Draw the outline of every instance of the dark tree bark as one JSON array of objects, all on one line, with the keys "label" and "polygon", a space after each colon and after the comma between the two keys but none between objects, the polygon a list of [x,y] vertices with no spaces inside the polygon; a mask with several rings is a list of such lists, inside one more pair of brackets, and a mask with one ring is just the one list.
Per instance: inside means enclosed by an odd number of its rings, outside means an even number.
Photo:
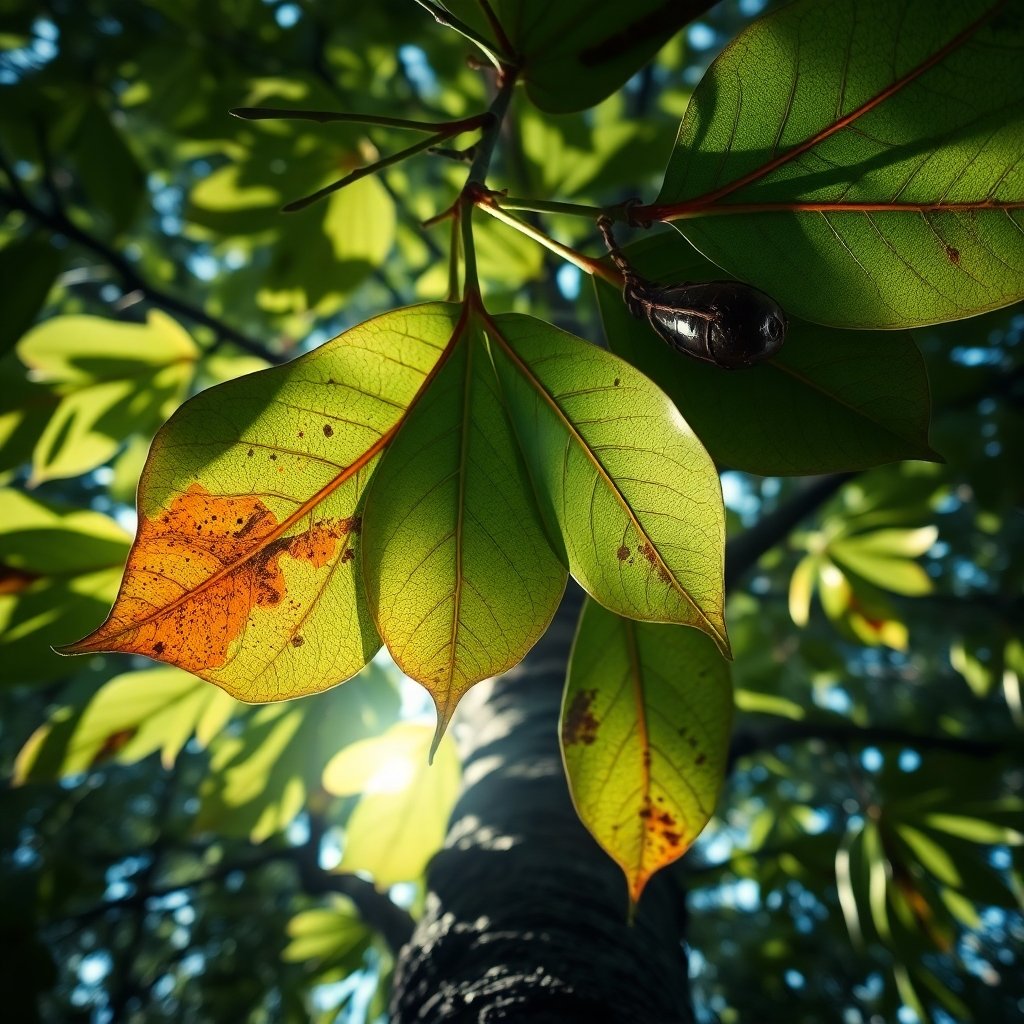
[{"label": "dark tree bark", "polygon": [[459,717],[466,737],[464,789],[456,807],[445,846],[429,867],[427,910],[398,962],[392,1005],[392,1024],[483,1024],[517,1020],[534,1024],[689,1024],[693,1020],[682,937],[685,929],[685,893],[664,874],[648,884],[633,926],[628,926],[626,885],[622,873],[579,823],[569,797],[558,747],[557,718],[569,650],[582,601],[580,591],[572,585],[550,630],[519,667],[471,692]]}]

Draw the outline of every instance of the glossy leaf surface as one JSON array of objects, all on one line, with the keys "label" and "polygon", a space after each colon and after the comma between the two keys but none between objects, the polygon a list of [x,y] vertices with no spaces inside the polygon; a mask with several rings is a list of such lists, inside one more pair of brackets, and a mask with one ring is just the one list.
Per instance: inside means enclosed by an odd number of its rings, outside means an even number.
[{"label": "glossy leaf surface", "polygon": [[461,773],[453,742],[447,737],[441,740],[429,769],[425,764],[435,731],[429,726],[407,722],[397,724],[380,737],[353,744],[335,756],[324,770],[323,786],[336,796],[362,794],[347,823],[345,847],[339,870],[370,872],[380,887],[420,878],[432,854],[442,845],[451,811],[458,793]]},{"label": "glossy leaf surface", "polygon": [[[531,100],[543,110],[557,114],[591,107],[624,84],[628,78],[646,64],[678,30],[712,6],[711,0],[638,0],[626,5],[613,0],[561,0],[555,8],[543,0],[492,0],[493,9],[523,67],[522,75]],[[451,0],[445,5],[488,40],[495,40],[495,34],[476,0]]]},{"label": "glossy leaf surface", "polygon": [[480,328],[466,329],[423,399],[411,411],[375,477],[366,503],[363,549],[367,595],[376,626],[398,665],[431,692],[442,730],[465,691],[474,683],[502,672],[518,662],[537,641],[555,613],[567,575],[545,537],[522,458],[503,407],[499,386]]},{"label": "glossy leaf surface", "polygon": [[700,83],[687,110],[660,195],[648,214],[675,221],[680,230],[716,264],[769,292],[794,315],[818,322],[857,328],[907,327],[970,316],[1024,299],[1024,53],[1024,15],[1019,5],[995,0],[840,0],[834,3],[800,0],[756,21],[726,48]]},{"label": "glossy leaf surface", "polygon": [[582,822],[626,874],[631,901],[636,902],[653,874],[684,854],[711,817],[725,772],[733,705],[728,664],[709,639],[690,629],[629,621],[588,600],[583,611],[571,659],[561,715],[561,744],[571,793]]},{"label": "glossy leaf surface", "polygon": [[[930,399],[925,365],[912,339],[905,333],[839,331],[791,319],[784,347],[769,362],[741,371],[727,371],[686,357],[671,350],[646,323],[629,315],[619,290],[595,278],[602,317],[610,349],[634,364],[666,391],[716,460],[728,467],[766,475],[799,475],[854,470],[904,458],[935,459],[928,442]],[[658,282],[675,283],[723,279],[723,272],[675,234],[666,233],[625,248],[624,252],[640,273]]]},{"label": "glossy leaf surface", "polygon": [[380,645],[366,606],[357,557],[363,492],[373,468],[453,333],[456,308],[438,304],[398,310],[373,319],[290,364],[242,377],[203,392],[180,409],[156,437],[139,487],[139,529],[118,599],[107,621],[90,636],[66,649],[68,653],[111,649],[144,654],[200,674],[244,701],[278,700],[331,687],[359,671]]},{"label": "glossy leaf surface", "polygon": [[598,348],[537,319],[509,313],[489,320],[488,334],[498,376],[552,538],[559,538],[568,568],[586,591],[607,607],[635,619],[690,624],[708,633],[725,653],[729,650],[724,621],[724,511],[717,472],[702,445],[664,394],[632,366]]}]

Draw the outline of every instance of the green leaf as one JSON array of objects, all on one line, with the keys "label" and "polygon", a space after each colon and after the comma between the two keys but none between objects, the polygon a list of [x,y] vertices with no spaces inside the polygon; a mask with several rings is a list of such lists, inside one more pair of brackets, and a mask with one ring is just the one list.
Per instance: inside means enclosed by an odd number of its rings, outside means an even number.
[{"label": "green leaf", "polygon": [[886,529],[839,538],[828,544],[828,554],[845,569],[851,571],[863,579],[888,591],[907,596],[918,596],[929,593],[935,588],[931,579],[924,568],[909,558],[928,550],[938,537],[938,529],[930,526],[914,530]]},{"label": "green leaf", "polygon": [[[770,361],[742,371],[729,371],[685,357],[669,348],[646,323],[630,316],[617,290],[595,277],[595,284],[609,347],[649,376],[669,395],[716,460],[731,467],[760,474],[801,475],[856,470],[906,458],[937,459],[928,444],[930,400],[924,363],[910,335],[887,332],[854,333],[832,330],[792,319],[783,349]],[[700,282],[728,277],[679,236],[666,233],[625,248],[624,253],[642,275],[662,283]]]},{"label": "green leaf", "polygon": [[280,700],[333,687],[358,672],[380,647],[368,609],[357,558],[364,491],[381,453],[390,443],[420,390],[426,386],[455,329],[459,307],[438,304],[393,311],[357,327],[291,363],[232,380],[203,392],[184,405],[156,436],[139,488],[139,529],[117,603],[103,626],[65,653],[107,650],[140,653],[188,669],[248,702]]},{"label": "green leaf", "polygon": [[121,568],[131,539],[114,521],[94,511],[60,508],[14,490],[0,490],[0,656],[4,679],[12,683],[43,681],[70,674],[72,667],[49,648],[64,637],[87,628],[115,596]]},{"label": "green leaf", "polygon": [[[636,0],[626,5],[610,0],[561,0],[555,8],[543,0],[492,0],[492,6],[515,54],[523,68],[522,73],[530,100],[543,110],[553,113],[562,113],[589,108],[619,88],[654,55],[681,28],[713,5],[711,0]],[[495,41],[495,34],[476,0],[450,0],[444,5],[486,39]]]},{"label": "green leaf", "polygon": [[583,588],[605,606],[632,619],[688,624],[707,632],[727,655],[730,650],[724,624],[724,511],[717,471],[704,449],[663,392],[629,364],[544,322],[514,313],[487,319],[487,331],[498,377],[551,537],[560,541],[562,558]]},{"label": "green leaf", "polygon": [[5,384],[0,390],[0,483],[7,481],[13,470],[30,461],[35,444],[60,401],[60,397],[48,389],[30,380],[26,369],[13,351],[0,359],[0,379]]},{"label": "green leaf", "polygon": [[331,196],[319,218],[305,213],[291,217],[280,227],[266,282],[259,292],[258,301],[263,308],[277,312],[312,309],[322,313],[336,309],[344,296],[352,291],[384,263],[394,243],[396,215],[394,202],[378,180],[365,177]]},{"label": "green leaf", "polygon": [[564,590],[566,573],[546,539],[519,450],[502,405],[500,390],[482,332],[474,326],[465,330],[427,393],[407,418],[374,479],[365,508],[363,559],[368,599],[378,631],[401,669],[428,689],[437,707],[439,735],[464,693],[477,681],[502,673],[522,659],[547,628]]},{"label": "green leaf", "polygon": [[61,253],[46,239],[35,235],[13,240],[0,250],[0,281],[15,283],[15,287],[9,287],[4,289],[4,315],[0,323],[0,357],[6,354],[31,325],[46,300],[62,262]]},{"label": "green leaf", "polygon": [[338,870],[370,872],[378,886],[386,887],[397,882],[413,880],[422,875],[431,856],[441,847],[459,790],[461,772],[453,742],[448,738],[441,739],[429,768],[425,764],[435,733],[431,727],[415,723],[399,723],[377,738],[354,744],[332,757],[323,774],[323,787],[339,796],[362,794],[346,825],[344,853]]},{"label": "green leaf", "polygon": [[190,336],[174,321],[162,313],[153,310],[145,324],[129,324],[91,316],[63,316],[52,318],[30,331],[17,345],[18,357],[30,368],[32,379],[48,386],[61,400],[37,442],[33,456],[33,482],[80,475],[110,460],[127,437],[136,432],[149,433],[179,404],[192,377],[200,352]]},{"label": "green leaf", "polygon": [[371,938],[371,933],[348,898],[332,894],[328,901],[329,906],[303,911],[293,916],[288,923],[287,930],[290,941],[281,954],[283,960],[290,963],[315,961],[322,970],[348,961],[352,953],[363,953]]},{"label": "green leaf", "polygon": [[962,838],[974,843],[985,844],[1007,844],[1016,846],[1024,844],[1024,834],[1020,830],[1003,826],[983,819],[963,815],[944,813],[932,813],[922,817],[922,823],[931,829]]},{"label": "green leaf", "polygon": [[318,791],[323,770],[338,750],[388,728],[396,720],[400,705],[397,690],[384,670],[372,664],[346,685],[321,696],[315,701],[278,703],[256,709],[244,721],[244,727],[235,735],[223,735],[211,747],[210,770],[202,785],[196,828],[224,835],[242,836],[258,843],[285,830]]},{"label": "green leaf", "polygon": [[639,623],[618,616],[588,599],[582,613],[569,667],[561,714],[561,743],[572,799],[585,826],[625,873],[631,901],[635,904],[652,875],[684,854],[710,819],[724,777],[733,707],[728,664],[708,637],[680,626]]},{"label": "green leaf", "polygon": [[685,236],[716,264],[770,292],[792,315],[823,323],[856,328],[907,327],[966,317],[1024,299],[1024,75],[1024,17],[1018,6],[994,0],[835,0],[798,0],[754,22],[722,52],[699,85],[686,112],[660,195],[653,206],[637,208],[638,218],[673,219]]},{"label": "green leaf", "polygon": [[67,708],[36,731],[17,757],[15,780],[20,783],[52,779],[83,772],[110,757],[127,765],[159,750],[164,768],[172,767],[183,746],[194,735],[204,747],[223,729],[238,705],[230,696],[175,668],[159,667],[123,674],[105,683],[79,714],[73,716]]},{"label": "green leaf", "polygon": [[114,125],[109,114],[95,102],[89,102],[84,111],[73,144],[72,156],[76,165],[77,175],[90,201],[91,210],[100,212],[108,218],[116,234],[130,226],[139,210],[145,194],[145,179],[142,169],[118,128]]},{"label": "green leaf", "polygon": [[957,640],[950,647],[950,662],[952,666],[965,680],[973,693],[980,698],[986,697],[994,684],[995,678],[991,667],[969,650],[962,640]]}]

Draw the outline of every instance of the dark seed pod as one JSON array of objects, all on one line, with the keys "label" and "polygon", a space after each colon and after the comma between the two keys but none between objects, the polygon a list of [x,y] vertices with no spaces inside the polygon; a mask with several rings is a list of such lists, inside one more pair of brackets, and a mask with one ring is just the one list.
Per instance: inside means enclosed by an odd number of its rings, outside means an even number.
[{"label": "dark seed pod", "polygon": [[718,281],[660,286],[639,277],[617,248],[611,232],[611,219],[602,217],[598,223],[613,262],[624,277],[623,297],[628,309],[637,318],[646,319],[659,337],[676,350],[725,369],[739,369],[752,366],[776,354],[784,342],[788,324],[786,316],[777,302],[761,290],[737,281]]},{"label": "dark seed pod", "polygon": [[624,295],[627,306],[634,316],[647,320],[656,333],[674,349],[726,369],[739,369],[752,366],[778,353],[786,337],[787,321],[783,310],[770,296],[756,288],[735,281],[718,281],[660,287],[635,278],[625,284]]}]

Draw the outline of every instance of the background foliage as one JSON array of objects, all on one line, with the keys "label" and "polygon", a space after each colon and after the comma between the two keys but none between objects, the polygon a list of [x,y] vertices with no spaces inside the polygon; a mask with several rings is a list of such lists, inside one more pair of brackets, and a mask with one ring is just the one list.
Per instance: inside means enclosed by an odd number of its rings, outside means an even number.
[{"label": "background foliage", "polygon": [[[12,1020],[362,1020],[380,1015],[392,957],[348,871],[365,870],[415,913],[424,863],[439,843],[459,770],[451,749],[423,774],[419,699],[387,664],[310,701],[250,708],[183,673],[119,655],[67,662],[48,649],[95,626],[113,599],[131,535],[134,488],[153,432],[188,394],[313,347],[385,308],[446,296],[448,231],[419,228],[463,183],[464,167],[429,155],[383,172],[292,218],[277,208],[403,142],[384,128],[238,122],[226,110],[273,101],[438,120],[469,115],[487,105],[487,79],[465,61],[469,46],[403,0],[366,4],[175,0],[10,0],[0,5],[0,285],[5,313],[0,324],[0,758],[10,783],[0,793],[0,965]],[[856,368],[834,378],[843,413],[824,436],[800,422],[817,400],[799,387],[823,328],[798,325],[784,352],[788,375],[772,366],[748,371],[711,407],[696,363],[669,390],[725,472],[730,533],[771,512],[801,485],[788,475],[818,469],[853,437],[871,462],[939,453],[943,463],[905,462],[859,473],[819,515],[768,556],[728,607],[738,713],[728,781],[713,824],[677,869],[691,889],[694,992],[702,1020],[1006,1020],[1020,1011],[1021,673],[1024,316],[1011,309],[932,329],[843,337]],[[515,104],[493,178],[512,192],[602,205],[657,193],[686,101],[714,52],[764,6],[757,0],[728,1],[669,41],[656,60],[590,112],[561,114]],[[622,310],[607,290],[504,225],[480,216],[477,253],[489,310],[529,312],[594,341]],[[637,264],[651,276],[679,274],[674,237],[665,227],[636,247]],[[615,347],[663,383],[668,352],[647,346],[631,324]],[[602,250],[590,222],[552,214],[543,224],[556,237],[596,254]],[[550,110],[555,59],[529,89]],[[759,401],[762,430],[736,430],[737,412]],[[861,410],[842,390],[854,376],[871,388]],[[379,823],[405,821],[412,806],[424,823],[397,836]],[[775,451],[779,477],[744,473]]]}]

